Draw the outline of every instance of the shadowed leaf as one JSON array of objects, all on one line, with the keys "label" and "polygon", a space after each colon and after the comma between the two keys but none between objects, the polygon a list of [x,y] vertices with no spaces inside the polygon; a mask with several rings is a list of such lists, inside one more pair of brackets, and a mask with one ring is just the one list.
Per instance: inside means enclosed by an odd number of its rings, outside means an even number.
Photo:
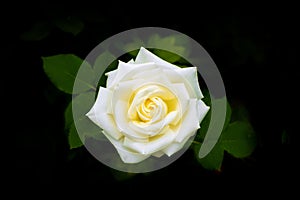
[{"label": "shadowed leaf", "polygon": [[34,41],[38,41],[43,39],[47,37],[49,34],[52,28],[51,24],[44,22],[38,22],[34,24],[31,29],[27,31],[20,35],[20,38],[23,40]]},{"label": "shadowed leaf", "polygon": [[73,34],[75,36],[83,30],[84,26],[84,24],[80,19],[72,17],[68,17],[64,19],[59,19],[54,21],[54,24],[60,29],[65,32]]},{"label": "shadowed leaf", "polygon": [[93,70],[89,64],[78,57],[72,54],[62,54],[53,56],[46,57],[42,57],[44,70],[47,75],[51,81],[57,88],[66,93],[72,94],[73,90],[74,81],[80,66],[82,66],[82,70],[80,79],[77,82],[75,93],[79,93],[87,91],[91,89],[95,89],[94,82],[94,74]]},{"label": "shadowed leaf", "polygon": [[68,136],[68,140],[70,148],[70,149],[77,148],[83,145],[83,144],[78,135],[76,128],[74,124],[73,123],[70,127]]},{"label": "shadowed leaf", "polygon": [[256,146],[256,136],[254,131],[252,127],[249,123],[240,121],[236,121],[230,124],[229,124],[226,130],[223,134],[221,139],[221,143],[223,147],[227,152],[235,157],[240,158],[246,157],[250,155],[253,151]]}]

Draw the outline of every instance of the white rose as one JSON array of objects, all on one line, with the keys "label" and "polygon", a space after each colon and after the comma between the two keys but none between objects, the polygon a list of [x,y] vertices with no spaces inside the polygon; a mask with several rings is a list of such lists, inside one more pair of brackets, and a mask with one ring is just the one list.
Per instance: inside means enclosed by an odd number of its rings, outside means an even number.
[{"label": "white rose", "polygon": [[140,49],[135,61],[132,60],[127,63],[120,61],[116,70],[107,73],[107,88],[100,87],[98,95],[94,105],[86,115],[96,124],[103,129],[103,133],[114,146],[119,154],[123,162],[128,163],[139,163],[152,155],[159,157],[165,154],[170,156],[180,150],[191,136],[200,128],[200,123],[210,108],[201,100],[203,96],[198,83],[196,67],[181,68],[163,60],[142,47]]}]

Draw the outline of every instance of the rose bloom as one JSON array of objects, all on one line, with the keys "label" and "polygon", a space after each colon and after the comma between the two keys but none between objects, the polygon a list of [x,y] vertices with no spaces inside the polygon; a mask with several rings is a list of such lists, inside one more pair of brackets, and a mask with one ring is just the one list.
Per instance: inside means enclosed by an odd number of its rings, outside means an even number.
[{"label": "rose bloom", "polygon": [[203,96],[198,83],[196,67],[181,68],[165,61],[144,48],[141,47],[135,60],[132,60],[127,63],[119,61],[117,69],[106,74],[108,76],[106,88],[100,87],[95,103],[91,109],[86,115],[97,125],[102,128],[104,134],[116,149],[121,158],[124,163],[138,163],[152,156],[160,157],[165,154],[170,156],[182,149],[184,145],[192,135],[193,136],[200,127],[200,123],[210,108],[201,100]]}]

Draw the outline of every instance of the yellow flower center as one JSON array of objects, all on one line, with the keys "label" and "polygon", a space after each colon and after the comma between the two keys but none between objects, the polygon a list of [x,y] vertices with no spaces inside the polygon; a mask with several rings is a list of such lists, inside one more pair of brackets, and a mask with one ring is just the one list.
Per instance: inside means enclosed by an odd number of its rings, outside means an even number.
[{"label": "yellow flower center", "polygon": [[170,112],[177,110],[179,106],[177,97],[170,90],[163,86],[155,84],[156,85],[149,85],[143,86],[137,89],[132,95],[129,102],[128,116],[130,120],[135,121],[133,122],[146,125],[151,124],[157,122],[161,120]]}]

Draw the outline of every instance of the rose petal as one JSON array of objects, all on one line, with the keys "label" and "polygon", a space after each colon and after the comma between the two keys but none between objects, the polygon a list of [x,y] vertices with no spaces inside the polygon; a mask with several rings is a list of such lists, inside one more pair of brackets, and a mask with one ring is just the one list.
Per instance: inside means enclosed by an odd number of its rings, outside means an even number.
[{"label": "rose petal", "polygon": [[113,145],[116,149],[121,158],[121,160],[125,163],[138,163],[146,159],[152,155],[144,155],[134,152],[129,149],[128,149],[122,145],[123,140],[115,140],[114,138],[110,137],[110,135],[104,131],[103,133]]},{"label": "rose petal", "polygon": [[197,72],[197,68],[195,67],[189,67],[185,68],[181,68],[176,70],[178,74],[179,74],[185,78],[193,89],[193,90],[195,93],[197,98],[199,99],[203,98],[203,95],[200,89],[198,81]]},{"label": "rose petal", "polygon": [[134,59],[129,60],[127,63],[130,64],[135,64],[135,63]]},{"label": "rose petal", "polygon": [[141,84],[145,83],[145,80],[143,79],[135,79],[133,80],[125,81],[118,84],[118,87],[116,87],[113,93],[112,102],[113,105],[115,105],[116,101],[119,100],[127,101],[128,102],[134,91],[141,86]]},{"label": "rose petal", "polygon": [[180,68],[179,67],[168,62],[160,58],[143,47],[141,47],[136,57],[135,62],[136,63],[140,63],[153,62],[162,67],[168,69],[172,69],[172,70],[176,69]]},{"label": "rose petal", "polygon": [[143,78],[147,79],[149,78],[156,77],[154,76],[158,75],[162,73],[162,70],[159,68],[155,68],[151,70],[146,70],[145,72],[145,70],[135,73],[132,77],[132,79]]},{"label": "rose petal", "polygon": [[192,133],[199,128],[200,128],[198,117],[197,104],[197,99],[190,99],[188,109],[184,115],[183,116],[182,124],[181,125],[179,131],[175,140],[177,142],[181,142]]},{"label": "rose petal", "polygon": [[107,88],[112,88],[127,74],[132,70],[132,68],[130,64],[127,64],[121,61],[120,60],[118,66],[117,70],[113,71],[114,72],[107,73],[109,81],[108,83],[107,81]]},{"label": "rose petal", "polygon": [[112,101],[112,105],[115,105],[115,102],[119,99],[126,101],[128,101],[132,95],[133,92],[139,88],[145,85],[151,84],[154,85],[162,85],[167,88],[170,88],[170,82],[162,76],[158,75],[159,76],[156,76],[151,79],[138,78],[133,80],[121,81],[115,89],[113,93]]},{"label": "rose petal", "polygon": [[129,121],[127,116],[128,108],[128,103],[124,101],[118,99],[114,108],[114,115],[116,123],[118,130],[122,133],[127,137],[129,137],[135,140],[146,142],[148,141],[148,137],[137,132],[136,132],[129,127]]},{"label": "rose petal", "polygon": [[[134,74],[132,78],[135,79],[144,79],[145,81],[144,85],[148,84],[145,82],[153,83],[151,84],[156,84],[166,86],[170,85],[171,83],[168,79],[168,74],[165,74],[162,69],[158,68],[154,68],[150,70],[142,70],[142,72],[138,72],[135,74]],[[156,65],[153,66],[157,67]]]},{"label": "rose petal", "polygon": [[[201,100],[192,99],[190,102],[190,105],[189,112],[185,114],[184,118],[183,116],[183,121],[179,132],[177,138],[174,140],[177,142],[182,142],[182,140],[184,140],[194,135],[197,129],[200,128],[200,125],[199,125],[209,110],[210,107],[206,106],[204,102]],[[198,123],[188,123],[191,119],[191,122],[193,122],[192,118],[198,119]],[[195,107],[196,105],[196,109]]]},{"label": "rose petal", "polygon": [[152,83],[152,85],[144,87],[137,91],[130,105],[129,104],[128,112],[129,116],[134,116],[128,118],[132,119],[137,117],[134,115],[136,112],[136,108],[143,102],[148,98],[150,98],[154,96],[157,97],[159,97],[165,100],[171,100],[175,98],[174,94],[165,88],[162,87],[158,85],[153,85]]},{"label": "rose petal", "polygon": [[[155,68],[154,63],[149,63],[151,62],[140,64],[135,64],[127,63],[120,61],[119,62],[117,72],[116,74],[112,73],[111,76],[109,84],[107,84],[107,88],[112,89],[110,88],[114,88],[120,81],[123,81],[131,79],[131,76],[126,79],[125,77],[130,73],[136,73],[137,71],[141,71],[141,69],[146,70],[152,69]],[[110,73],[107,73],[108,77],[110,76]]]},{"label": "rose petal", "polygon": [[152,156],[154,156],[158,158],[159,158],[165,154],[163,151],[159,151],[152,154]]},{"label": "rose petal", "polygon": [[177,111],[173,111],[169,113],[168,114],[163,120],[162,120],[156,123],[150,124],[144,124],[140,123],[140,124],[132,122],[133,121],[129,122],[129,127],[136,132],[140,134],[148,137],[151,136],[151,137],[157,135],[162,134],[165,129],[163,128],[165,127],[172,123],[177,117],[178,116],[178,112]]},{"label": "rose petal", "polygon": [[173,91],[176,95],[178,99],[180,102],[181,106],[181,110],[182,114],[185,113],[186,110],[188,106],[190,97],[187,91],[187,89],[183,83],[176,83],[171,85]]},{"label": "rose petal", "polygon": [[86,114],[96,125],[97,125],[108,133],[109,133],[110,136],[116,139],[120,139],[123,135],[117,130],[115,122],[113,119],[112,115],[103,113],[99,115],[97,114],[96,113],[93,108]]},{"label": "rose petal", "polygon": [[[192,98],[197,98],[197,93],[194,89],[190,82],[183,76],[180,74],[181,70],[185,71],[184,68],[179,68],[181,69],[173,70],[163,70],[164,72],[162,73],[168,74],[168,78],[170,82],[174,84],[179,83],[184,84],[191,99]],[[195,83],[198,84],[198,83],[199,82]]]},{"label": "rose petal", "polygon": [[113,86],[114,80],[117,74],[118,74],[118,70],[115,70],[111,71],[105,74],[107,76],[106,87],[108,88],[112,88]]},{"label": "rose petal", "polygon": [[95,110],[96,114],[107,113],[112,113],[112,104],[111,106],[112,100],[112,91],[106,88],[102,87],[100,87],[99,90],[96,100],[93,106],[94,110]]},{"label": "rose petal", "polygon": [[[186,137],[183,141],[178,143],[179,142],[175,142],[171,144],[162,150],[166,155],[170,156],[182,149],[190,137]],[[187,134],[189,135],[193,135],[195,131],[191,132],[193,133]]]},{"label": "rose petal", "polygon": [[101,87],[100,87],[97,98],[95,103],[91,109],[86,115],[92,121],[97,125],[107,132],[114,138],[119,139],[122,135],[117,129],[113,118],[111,114],[108,113],[112,113],[111,103],[112,93],[109,89]]},{"label": "rose petal", "polygon": [[168,78],[171,83],[185,83],[186,81],[183,76],[182,76],[177,72],[181,70],[179,69],[175,70],[165,69],[164,68],[163,73],[168,75]]},{"label": "rose petal", "polygon": [[124,143],[122,144],[126,147],[127,147],[144,155],[152,154],[153,153],[159,151],[164,148],[171,143],[172,143],[176,135],[172,130],[168,129],[163,135],[159,136],[151,141],[145,143],[139,142],[137,142],[128,138],[124,138]]},{"label": "rose petal", "polygon": [[200,123],[206,115],[210,108],[210,107],[205,104],[202,100],[198,100],[197,103],[198,119]]},{"label": "rose petal", "polygon": [[[168,74],[164,74],[162,69],[158,67],[153,69],[148,70],[136,71],[132,77],[130,78],[135,79],[141,79],[141,78],[145,80],[146,81],[151,81],[159,83],[161,85],[168,84],[168,86],[171,82],[168,79]],[[156,66],[158,65],[153,65]]]}]

